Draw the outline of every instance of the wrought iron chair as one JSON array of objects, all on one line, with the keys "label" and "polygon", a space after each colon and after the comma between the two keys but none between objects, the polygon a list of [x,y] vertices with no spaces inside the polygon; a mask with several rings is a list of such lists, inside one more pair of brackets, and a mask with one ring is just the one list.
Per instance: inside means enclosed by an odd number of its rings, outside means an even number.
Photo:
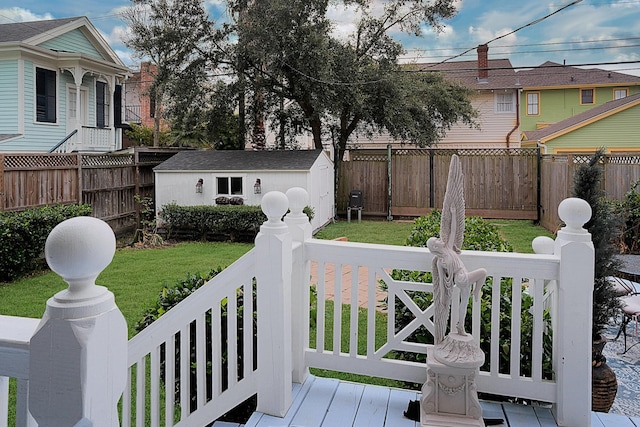
[{"label": "wrought iron chair", "polygon": [[[620,298],[621,306],[622,321],[621,326],[615,338],[617,340],[622,333],[624,336],[624,351],[618,354],[625,354],[636,345],[640,343],[640,339],[638,333],[638,323],[640,319],[640,284],[624,279],[617,277],[610,277],[609,279]],[[636,342],[627,348],[627,327],[630,322],[635,322],[635,334]]]}]

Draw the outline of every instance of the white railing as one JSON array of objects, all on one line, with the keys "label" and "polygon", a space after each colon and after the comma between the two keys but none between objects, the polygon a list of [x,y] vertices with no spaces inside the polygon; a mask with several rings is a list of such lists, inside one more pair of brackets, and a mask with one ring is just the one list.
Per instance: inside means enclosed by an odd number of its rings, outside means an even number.
[{"label": "white railing", "polygon": [[[87,404],[79,415],[96,420],[96,414],[116,414],[114,396],[121,396],[121,414],[117,417],[123,426],[204,426],[254,394],[259,411],[283,417],[292,402],[291,383],[304,381],[309,366],[421,383],[427,377],[424,363],[398,359],[398,351],[424,355],[429,345],[411,342],[410,335],[420,327],[433,331],[432,308],[414,304],[409,292],[432,293],[432,285],[393,279],[393,269],[431,271],[431,255],[427,249],[312,240],[311,227],[302,210],[308,198],[303,189],[291,189],[286,195],[274,192],[263,195],[263,210],[269,219],[261,228],[255,248],[122,346],[127,334],[109,301],[109,293],[89,283],[108,262],[91,263],[92,258],[106,259],[102,253],[107,237],[94,235],[97,227],[68,226],[55,245],[46,249],[47,262],[70,283],[69,290],[58,294],[47,303],[47,316],[31,342],[29,382],[32,386],[28,404],[37,419],[67,413],[76,406],[61,405],[61,390],[69,390],[70,401],[82,395]],[[490,322],[481,321],[479,304],[472,303],[471,330],[474,337],[488,347],[487,361],[477,382],[479,391],[537,399],[553,403],[558,425],[590,426],[591,380],[590,332],[593,271],[593,247],[588,234],[581,227],[589,216],[575,200],[559,213],[566,224],[554,242],[546,242],[544,254],[530,255],[463,251],[462,258],[468,269],[486,268],[491,282],[484,290],[490,295]],[[507,344],[500,336],[501,300],[511,305],[508,368],[500,370],[499,355]],[[553,378],[543,378],[543,344],[553,339]],[[93,319],[84,339],[77,342],[64,331],[86,323],[89,318]],[[395,317],[395,304],[403,304],[414,318],[398,327]],[[379,281],[384,281],[389,308],[384,316],[379,313]],[[46,375],[45,366],[53,366],[77,379],[73,388],[63,376]],[[522,312],[533,331],[523,354]],[[544,315],[547,306],[554,307],[553,334],[549,333]],[[74,344],[63,346],[64,354],[55,350],[56,328],[60,328],[61,338]],[[368,300],[362,310],[358,309],[358,288],[362,286]],[[521,372],[520,358],[531,357],[531,372]],[[104,417],[93,425],[117,425],[115,418]],[[350,305],[343,308],[343,290],[349,289]],[[0,330],[0,350],[8,347],[4,331]],[[102,363],[108,376],[93,375]],[[318,265],[317,274],[310,280],[310,264]],[[341,278],[348,269],[352,272],[349,284]],[[318,332],[313,343],[308,342],[311,330]],[[2,371],[0,375],[22,378],[15,373]],[[88,359],[78,365],[78,351]],[[314,327],[310,328],[310,313],[314,313]],[[66,382],[63,388],[54,386],[56,381]],[[326,316],[332,304],[334,308],[331,318]],[[51,322],[62,311],[61,321]],[[77,305],[89,304],[90,311]],[[331,292],[334,302],[325,300]],[[289,207],[284,223],[280,220]],[[91,265],[89,274],[83,264]],[[382,334],[375,332],[382,325]]]},{"label": "white railing", "polygon": [[254,311],[255,277],[255,248],[242,257],[130,340],[129,345],[129,376],[122,403],[122,426],[139,426],[206,425],[256,393],[256,352],[254,346]]},{"label": "white railing", "polygon": [[15,425],[19,427],[35,425],[28,412],[29,360],[29,342],[41,320],[0,315],[0,427],[6,427],[9,414],[9,382],[11,377],[16,381],[15,392]]},{"label": "white railing", "polygon": [[113,128],[82,127],[82,130],[79,143],[76,149],[79,151],[97,151],[102,152],[113,151],[121,147],[116,146],[115,132]]}]

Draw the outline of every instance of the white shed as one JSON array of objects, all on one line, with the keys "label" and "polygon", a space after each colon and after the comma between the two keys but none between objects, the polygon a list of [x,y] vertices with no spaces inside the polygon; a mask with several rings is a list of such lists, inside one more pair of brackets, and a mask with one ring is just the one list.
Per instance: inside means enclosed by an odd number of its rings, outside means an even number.
[{"label": "white shed", "polygon": [[173,202],[181,206],[214,205],[217,197],[241,197],[245,205],[259,205],[263,194],[272,191],[284,192],[293,187],[301,187],[307,190],[310,196],[309,204],[314,210],[315,214],[312,223],[314,231],[332,220],[334,213],[334,165],[323,150],[298,150],[252,151],[226,150],[223,151],[182,151],[154,168],[156,211],[160,210],[162,206]]}]

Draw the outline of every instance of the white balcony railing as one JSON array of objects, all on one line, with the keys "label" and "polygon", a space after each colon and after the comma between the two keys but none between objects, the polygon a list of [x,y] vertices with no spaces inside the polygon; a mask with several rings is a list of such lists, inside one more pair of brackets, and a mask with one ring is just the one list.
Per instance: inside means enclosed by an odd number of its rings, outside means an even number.
[{"label": "white balcony railing", "polygon": [[[431,255],[427,249],[314,240],[311,236],[311,228],[302,210],[308,197],[303,189],[291,189],[287,194],[271,193],[263,195],[263,208],[269,220],[263,225],[255,243],[256,247],[128,342],[128,364],[108,352],[123,352],[116,342],[101,356],[116,379],[121,374],[128,378],[122,383],[75,374],[85,382],[78,386],[85,395],[109,385],[118,395],[123,391],[121,425],[184,426],[204,425],[253,395],[257,395],[259,411],[282,417],[291,403],[291,382],[304,382],[309,366],[415,382],[426,380],[425,363],[398,359],[398,352],[425,354],[429,344],[412,343],[408,338],[419,327],[432,331],[432,307],[418,307],[408,295],[412,292],[431,293],[432,284],[395,280],[390,273],[393,269],[431,271]],[[545,254],[530,255],[463,251],[462,258],[468,269],[486,268],[490,277],[490,322],[481,319],[480,304],[472,304],[471,331],[476,340],[488,341],[487,363],[477,381],[478,391],[543,400],[553,404],[558,425],[590,425],[591,381],[591,304],[593,269],[593,247],[588,234],[581,227],[588,218],[574,199],[559,215],[568,225],[559,232],[556,241],[543,244]],[[506,370],[500,368],[499,358],[506,345],[499,329],[505,298],[511,308],[508,358],[511,362]],[[95,239],[73,226],[61,240],[76,248],[97,247],[103,239]],[[543,344],[553,339],[553,377],[543,378]],[[34,413],[65,411],[65,407],[41,404],[42,396],[29,400]],[[413,319],[399,328],[394,317],[396,304],[403,304],[413,315]],[[386,283],[387,316],[379,316],[377,297],[381,280]],[[525,310],[532,325],[531,341],[523,342],[521,315]],[[351,288],[349,311],[336,309],[327,317],[329,306],[340,307],[345,289]],[[73,360],[77,348],[70,346],[66,355],[54,355],[58,361]],[[366,308],[358,309],[358,286],[367,294]],[[89,337],[84,342],[109,342],[113,335]],[[548,329],[544,312],[552,306],[552,334]],[[530,358],[530,372],[523,372],[519,361]],[[114,316],[113,312],[93,313],[97,325],[101,316]],[[74,260],[62,246],[57,248],[67,261]],[[350,283],[344,283],[342,271],[352,271]],[[0,350],[8,347],[8,339],[0,335]],[[110,400],[84,398],[109,407]],[[316,264],[318,273],[310,280],[310,264]],[[533,302],[525,307],[522,303],[524,294]],[[3,376],[18,377],[17,372],[1,372]],[[43,357],[31,355],[31,366]],[[309,343],[310,331],[316,331],[315,341]],[[116,425],[103,420],[93,425]],[[333,303],[325,301],[329,294],[335,295]],[[64,318],[70,323],[87,320]],[[366,336],[364,349],[357,346]],[[290,207],[284,223],[280,218]],[[357,321],[364,316],[366,328]],[[47,311],[65,308],[48,306]],[[97,328],[90,333],[107,333]],[[367,277],[364,285],[357,277]],[[42,323],[51,322],[46,315]]]}]

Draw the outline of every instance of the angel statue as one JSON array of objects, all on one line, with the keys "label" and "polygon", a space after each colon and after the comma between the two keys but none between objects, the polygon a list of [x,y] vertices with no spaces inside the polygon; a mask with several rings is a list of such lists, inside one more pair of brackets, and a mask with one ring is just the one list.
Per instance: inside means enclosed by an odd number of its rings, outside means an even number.
[{"label": "angel statue", "polygon": [[457,286],[460,290],[460,299],[458,320],[456,326],[457,334],[465,336],[465,321],[469,298],[473,287],[476,302],[479,298],[481,289],[486,277],[486,270],[481,268],[470,272],[466,269],[459,256],[463,240],[465,224],[465,210],[463,176],[458,155],[453,155],[451,160],[441,219],[440,238],[432,237],[427,240],[427,248],[435,255],[432,262],[432,274],[433,278],[435,311],[434,316],[434,340],[436,345],[443,341],[446,333],[452,298],[453,286]]}]

